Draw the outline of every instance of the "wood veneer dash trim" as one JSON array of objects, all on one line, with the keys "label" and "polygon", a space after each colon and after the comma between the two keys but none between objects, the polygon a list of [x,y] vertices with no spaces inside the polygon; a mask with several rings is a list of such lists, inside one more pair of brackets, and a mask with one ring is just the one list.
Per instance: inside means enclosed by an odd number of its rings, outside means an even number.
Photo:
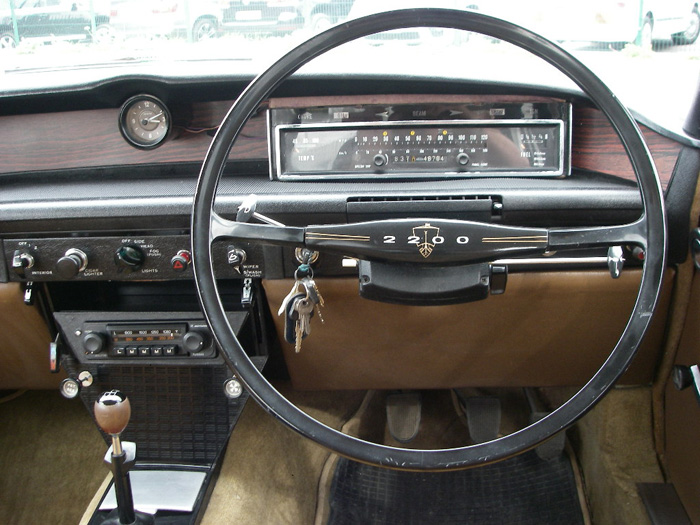
[{"label": "wood veneer dash trim", "polygon": [[[76,168],[186,162],[202,162],[212,138],[205,132],[190,133],[177,123],[183,118],[175,110],[173,135],[160,147],[152,150],[139,150],[127,144],[118,130],[118,108],[55,113],[8,116],[0,117],[0,174]],[[574,112],[574,121],[572,143],[572,164],[574,168],[605,173],[628,180],[634,180],[634,174],[623,147],[613,129],[599,110],[576,105]],[[292,99],[272,99],[269,107],[304,107],[330,105],[434,102],[543,101],[556,100],[550,98],[536,97],[484,95],[475,96],[457,95],[435,96],[405,95],[384,95],[378,96],[334,97],[307,97]],[[266,121],[264,114],[260,113],[251,119],[245,127],[231,153],[230,158],[238,160],[266,160],[268,156]],[[641,126],[659,173],[663,188],[668,185],[679,153],[682,148],[680,144],[645,127]],[[187,128],[216,128],[230,107],[230,101],[195,103],[187,120]]]}]

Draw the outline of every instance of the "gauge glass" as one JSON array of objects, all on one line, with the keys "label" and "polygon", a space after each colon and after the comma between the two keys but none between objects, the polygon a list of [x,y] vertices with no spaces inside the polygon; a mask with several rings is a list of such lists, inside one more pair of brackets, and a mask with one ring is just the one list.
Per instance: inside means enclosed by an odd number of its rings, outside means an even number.
[{"label": "gauge glass", "polygon": [[168,134],[171,124],[170,114],[166,106],[157,98],[147,95],[138,95],[126,101],[120,113],[120,130],[127,141],[134,146],[146,149],[156,147],[163,143]]}]

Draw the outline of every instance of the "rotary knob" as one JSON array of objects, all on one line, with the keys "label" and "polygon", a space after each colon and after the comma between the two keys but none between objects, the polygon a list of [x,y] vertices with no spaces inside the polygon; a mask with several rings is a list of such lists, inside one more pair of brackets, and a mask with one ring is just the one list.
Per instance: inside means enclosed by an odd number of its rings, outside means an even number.
[{"label": "rotary knob", "polygon": [[384,167],[388,164],[388,156],[385,154],[376,154],[373,159],[373,164],[377,167],[379,168]]},{"label": "rotary knob", "polygon": [[144,253],[140,247],[132,245],[123,245],[114,253],[114,261],[117,267],[118,272],[132,272],[141,268],[146,258]]},{"label": "rotary knob", "polygon": [[35,260],[32,254],[28,252],[21,252],[20,250],[16,250],[13,255],[12,262],[12,267],[16,274],[21,277],[25,277],[25,270],[30,269],[34,266]]},{"label": "rotary knob", "polygon": [[56,272],[61,278],[68,279],[76,276],[86,268],[88,263],[88,257],[83,251],[75,248],[70,248],[57,262],[55,268]]},{"label": "rotary knob", "polygon": [[98,332],[89,332],[83,336],[82,340],[83,348],[88,352],[92,354],[98,353],[104,349],[106,341],[104,335]]},{"label": "rotary knob", "polygon": [[205,346],[206,342],[205,337],[201,332],[195,331],[190,331],[185,334],[182,341],[183,347],[186,351],[192,353],[201,351]]}]

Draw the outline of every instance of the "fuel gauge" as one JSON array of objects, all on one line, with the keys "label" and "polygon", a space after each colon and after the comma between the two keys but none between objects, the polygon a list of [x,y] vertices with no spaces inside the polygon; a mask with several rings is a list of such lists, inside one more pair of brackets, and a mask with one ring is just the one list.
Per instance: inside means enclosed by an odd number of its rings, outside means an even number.
[{"label": "fuel gauge", "polygon": [[171,126],[171,115],[164,103],[154,96],[141,94],[130,98],[122,106],[119,117],[119,124],[120,130],[125,139],[134,147],[145,149],[152,149],[162,144],[167,137]]}]

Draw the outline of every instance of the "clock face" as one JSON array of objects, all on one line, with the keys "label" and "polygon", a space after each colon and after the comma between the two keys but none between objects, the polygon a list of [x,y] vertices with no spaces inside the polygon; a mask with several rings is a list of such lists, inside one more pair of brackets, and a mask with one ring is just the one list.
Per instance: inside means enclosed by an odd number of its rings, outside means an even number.
[{"label": "clock face", "polygon": [[146,149],[154,148],[162,144],[170,131],[171,119],[168,109],[159,99],[148,95],[138,95],[126,101],[121,109],[119,123],[122,134],[129,143],[136,147]]}]

